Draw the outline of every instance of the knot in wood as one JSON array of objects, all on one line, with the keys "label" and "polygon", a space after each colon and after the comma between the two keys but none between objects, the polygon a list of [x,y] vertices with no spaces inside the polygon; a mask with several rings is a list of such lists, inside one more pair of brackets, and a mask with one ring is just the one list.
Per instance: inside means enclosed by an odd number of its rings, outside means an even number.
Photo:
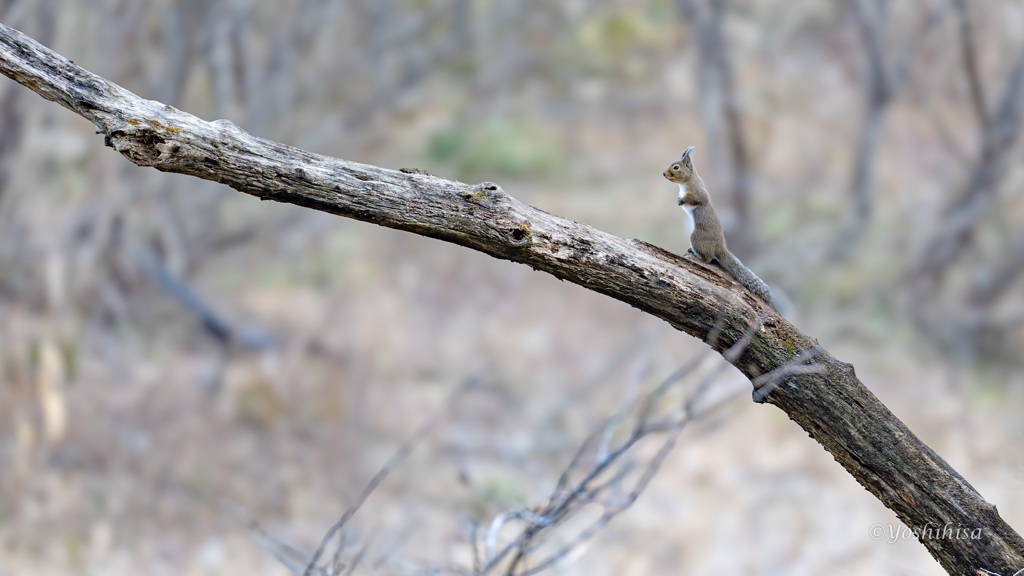
[{"label": "knot in wood", "polygon": [[515,226],[507,230],[507,235],[511,243],[515,245],[524,245],[530,243],[532,231],[528,221],[522,221]]}]

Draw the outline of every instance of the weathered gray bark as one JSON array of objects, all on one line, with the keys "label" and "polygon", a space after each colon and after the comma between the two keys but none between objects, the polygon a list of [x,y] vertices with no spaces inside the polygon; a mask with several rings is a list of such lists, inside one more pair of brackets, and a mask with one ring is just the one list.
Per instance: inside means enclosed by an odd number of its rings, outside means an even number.
[{"label": "weathered gray bark", "polygon": [[[619,238],[518,202],[493,183],[469,185],[410,170],[390,170],[322,156],[253,136],[227,121],[208,122],[158,102],[147,100],[84,70],[13,29],[0,24],[0,72],[92,122],[107,144],[136,164],[216,181],[259,198],[285,202],[444,240],[527,265],[637,307],[702,340],[721,353],[738,341],[752,324],[757,327],[750,342],[732,364],[755,382],[816,349],[817,343],[714,269],[639,241]],[[979,539],[921,538],[928,550],[950,574],[1012,574],[1024,567],[1024,541],[958,473],[925,445],[858,380],[852,367],[819,350],[813,358],[818,373],[791,373],[775,389],[757,388],[754,396],[782,409],[911,529],[980,531]]]}]

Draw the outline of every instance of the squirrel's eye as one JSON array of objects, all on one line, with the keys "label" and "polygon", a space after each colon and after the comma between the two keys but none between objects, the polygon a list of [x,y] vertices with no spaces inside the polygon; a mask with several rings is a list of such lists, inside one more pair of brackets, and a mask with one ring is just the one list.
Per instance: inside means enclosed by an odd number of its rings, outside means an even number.
[{"label": "squirrel's eye", "polygon": [[677,170],[677,172],[680,168],[681,167],[677,164],[675,165],[673,165],[673,170]]}]

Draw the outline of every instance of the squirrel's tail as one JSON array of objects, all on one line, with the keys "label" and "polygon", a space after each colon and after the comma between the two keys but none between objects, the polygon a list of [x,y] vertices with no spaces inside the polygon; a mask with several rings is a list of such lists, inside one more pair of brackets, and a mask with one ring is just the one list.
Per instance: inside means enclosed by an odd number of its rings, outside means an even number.
[{"label": "squirrel's tail", "polygon": [[732,254],[726,251],[726,256],[718,259],[720,266],[749,291],[757,296],[774,309],[777,309],[773,301],[770,290],[767,284],[758,277],[737,258]]}]

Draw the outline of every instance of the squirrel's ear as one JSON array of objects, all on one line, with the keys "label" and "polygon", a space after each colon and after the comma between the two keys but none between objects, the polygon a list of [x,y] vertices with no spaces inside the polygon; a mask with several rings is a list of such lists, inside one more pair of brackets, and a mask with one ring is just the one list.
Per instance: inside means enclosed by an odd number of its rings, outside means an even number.
[{"label": "squirrel's ear", "polygon": [[691,158],[692,152],[694,148],[693,146],[688,146],[679,159],[685,162],[689,162]]}]

